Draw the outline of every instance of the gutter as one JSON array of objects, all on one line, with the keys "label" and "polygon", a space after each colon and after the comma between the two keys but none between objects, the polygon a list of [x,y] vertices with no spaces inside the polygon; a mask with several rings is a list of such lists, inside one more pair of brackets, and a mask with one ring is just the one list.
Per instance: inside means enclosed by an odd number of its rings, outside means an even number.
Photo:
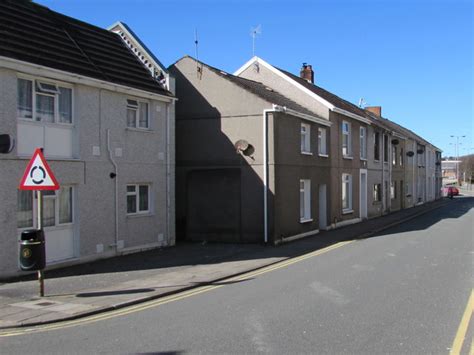
[{"label": "gutter", "polygon": [[328,120],[324,119],[314,116],[302,113],[292,109],[290,109],[285,106],[275,105],[274,103],[273,107],[273,111],[286,113],[293,116],[301,118],[305,120],[329,127],[333,124]]}]

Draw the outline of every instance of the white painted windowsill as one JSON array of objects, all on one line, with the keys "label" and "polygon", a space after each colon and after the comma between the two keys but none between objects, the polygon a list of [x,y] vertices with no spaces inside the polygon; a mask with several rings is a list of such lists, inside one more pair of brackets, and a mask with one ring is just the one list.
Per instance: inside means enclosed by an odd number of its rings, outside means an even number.
[{"label": "white painted windowsill", "polygon": [[302,151],[301,152],[302,155],[307,155],[311,156],[314,154],[312,152]]},{"label": "white painted windowsill", "polygon": [[353,157],[352,156],[344,155],[343,154],[343,159],[352,160],[353,160]]},{"label": "white painted windowsill", "polygon": [[327,154],[320,154],[322,153],[318,154],[319,156],[320,157],[327,158],[330,156]]},{"label": "white painted windowsill", "polygon": [[313,221],[313,220],[312,218],[308,218],[306,219],[300,219],[300,223],[308,223]]},{"label": "white painted windowsill", "polygon": [[355,211],[351,209],[352,210],[343,210],[342,213],[343,215],[350,214],[351,214]]},{"label": "white painted windowsill", "polygon": [[155,131],[148,128],[140,128],[126,127],[126,130],[129,131],[137,132],[148,133],[154,133]]}]

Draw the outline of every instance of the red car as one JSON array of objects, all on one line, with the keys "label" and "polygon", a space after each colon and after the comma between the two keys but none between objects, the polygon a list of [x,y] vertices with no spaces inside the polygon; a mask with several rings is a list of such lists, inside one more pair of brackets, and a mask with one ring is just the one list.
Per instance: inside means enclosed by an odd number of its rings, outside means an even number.
[{"label": "red car", "polygon": [[448,197],[451,196],[457,196],[459,195],[459,191],[456,187],[452,186],[447,186],[443,188],[443,195]]}]

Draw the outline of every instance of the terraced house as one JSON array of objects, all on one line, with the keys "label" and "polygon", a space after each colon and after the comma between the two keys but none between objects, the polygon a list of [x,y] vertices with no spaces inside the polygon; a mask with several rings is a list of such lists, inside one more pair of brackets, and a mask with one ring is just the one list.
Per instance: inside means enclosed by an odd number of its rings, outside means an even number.
[{"label": "terraced house", "polygon": [[0,1],[0,132],[16,138],[16,147],[11,153],[0,156],[0,277],[14,276],[18,271],[18,239],[22,230],[36,226],[36,195],[30,191],[18,191],[19,181],[35,148],[43,148],[46,158],[62,188],[58,191],[45,192],[43,221],[46,237],[46,252],[48,267],[78,263],[142,249],[174,244],[174,97],[170,91],[172,83],[168,72],[126,25],[117,22],[110,30],[99,28],[52,11],[47,8],[29,1]]}]

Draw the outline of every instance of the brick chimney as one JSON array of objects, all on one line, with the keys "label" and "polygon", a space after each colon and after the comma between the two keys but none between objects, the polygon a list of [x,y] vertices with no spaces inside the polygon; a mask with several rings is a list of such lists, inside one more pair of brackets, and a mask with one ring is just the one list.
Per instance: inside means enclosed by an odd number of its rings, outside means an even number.
[{"label": "brick chimney", "polygon": [[307,64],[308,63],[303,63],[303,65],[300,71],[300,77],[313,84],[314,82],[314,73],[312,69],[312,66]]},{"label": "brick chimney", "polygon": [[365,111],[366,110],[378,116],[378,117],[382,117],[381,113],[382,109],[382,107],[380,106],[367,106],[369,107],[365,107]]}]

